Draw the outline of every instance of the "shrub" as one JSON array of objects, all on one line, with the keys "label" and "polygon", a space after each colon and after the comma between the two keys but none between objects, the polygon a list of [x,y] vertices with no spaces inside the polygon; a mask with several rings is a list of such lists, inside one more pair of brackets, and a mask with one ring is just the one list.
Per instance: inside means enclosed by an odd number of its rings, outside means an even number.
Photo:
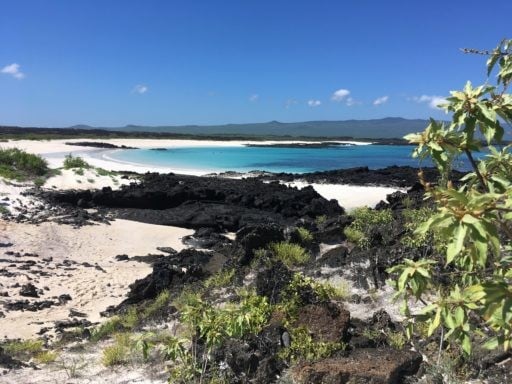
[{"label": "shrub", "polygon": [[389,229],[385,229],[386,225],[390,224],[393,220],[392,212],[388,209],[380,210],[376,210],[365,207],[355,209],[350,215],[355,219],[349,226],[344,229],[344,233],[351,242],[363,249],[368,249],[370,246],[370,234],[376,229],[381,229],[381,233],[385,236],[389,233]]},{"label": "shrub", "polygon": [[302,245],[308,245],[312,243],[314,239],[313,235],[312,234],[307,228],[299,227],[296,229],[296,233],[299,240]]},{"label": "shrub", "polygon": [[232,282],[235,275],[235,269],[231,268],[232,269],[225,269],[217,272],[207,279],[204,283],[205,288],[219,288],[228,286]]},{"label": "shrub", "polygon": [[288,267],[292,267],[304,264],[309,261],[310,257],[308,253],[300,246],[296,244],[285,242],[281,242],[277,243],[273,243],[270,248],[276,259],[281,261]]},{"label": "shrub", "polygon": [[56,352],[52,351],[43,351],[39,353],[34,357],[37,362],[41,364],[48,364],[55,361],[57,359],[58,355]]},{"label": "shrub", "polygon": [[117,316],[113,316],[113,317],[103,323],[94,329],[91,333],[91,341],[98,341],[104,339],[108,337],[114,333],[120,331],[122,328],[122,322],[121,318]]},{"label": "shrub", "polygon": [[150,318],[156,314],[161,310],[169,303],[170,299],[170,292],[167,290],[162,290],[155,299],[154,301],[153,301],[145,307],[142,316],[144,318]]},{"label": "shrub", "polygon": [[[462,91],[452,91],[443,109],[452,113],[452,122],[448,124],[432,120],[423,132],[406,136],[409,142],[417,145],[413,155],[420,158],[430,158],[441,173],[443,182],[436,186],[426,183],[420,171],[420,179],[436,208],[435,213],[416,230],[421,235],[432,231],[440,236],[447,245],[440,256],[441,260],[433,259],[408,260],[390,269],[389,273],[396,273],[395,285],[399,296],[403,298],[403,310],[408,319],[406,325],[409,336],[414,330],[414,323],[419,320],[428,323],[428,337],[437,332],[441,336],[439,342],[441,352],[445,340],[453,341],[452,346],[460,346],[465,355],[470,355],[472,348],[472,340],[480,335],[486,339],[485,346],[491,348],[503,347],[506,351],[512,347],[512,197],[512,146],[493,146],[502,143],[504,131],[501,123],[512,124],[512,94],[506,92],[512,81],[512,40],[503,40],[494,50],[481,52],[474,50],[466,50],[488,55],[487,70],[489,76],[498,65],[496,85],[486,84],[475,88],[469,81]],[[450,173],[454,159],[460,155],[465,155],[473,170],[461,179],[462,186],[455,188]],[[488,147],[488,155],[480,160],[475,160],[475,154],[482,149],[482,137]],[[409,306],[410,299],[415,299],[425,305],[421,311],[413,312]]]},{"label": "shrub", "polygon": [[65,169],[81,168],[85,168],[86,169],[90,168],[90,165],[82,158],[78,156],[73,156],[72,154],[68,154],[65,158],[63,165]]},{"label": "shrub", "polygon": [[112,346],[107,347],[103,350],[102,361],[103,365],[107,366],[107,367],[124,364],[128,361],[128,355],[130,351],[130,345],[131,343],[129,334],[117,334],[115,338],[115,342]]},{"label": "shrub", "polygon": [[38,155],[28,153],[16,148],[12,148],[10,149],[0,149],[0,176],[10,179],[23,180],[45,175],[49,171],[47,161]]}]

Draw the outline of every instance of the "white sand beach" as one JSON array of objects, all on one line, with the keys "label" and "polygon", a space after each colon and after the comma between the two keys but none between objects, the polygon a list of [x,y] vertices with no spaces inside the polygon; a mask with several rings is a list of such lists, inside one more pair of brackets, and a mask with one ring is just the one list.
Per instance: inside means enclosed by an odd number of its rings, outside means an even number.
[{"label": "white sand beach", "polygon": [[[51,167],[62,167],[65,156],[69,154],[83,157],[90,165],[112,171],[131,171],[140,173],[151,172],[167,173],[171,172],[180,174],[195,175],[203,175],[211,173],[211,170],[203,170],[172,167],[158,167],[126,162],[122,162],[113,159],[108,155],[113,149],[101,149],[93,147],[70,146],[65,143],[84,141],[104,142],[120,146],[144,148],[169,148],[229,146],[243,146],[249,144],[273,144],[306,143],[299,141],[267,141],[263,142],[247,141],[178,140],[174,139],[110,139],[106,140],[94,139],[72,139],[68,140],[47,140],[43,141],[27,140],[10,141],[0,144],[0,148],[10,148],[15,147],[31,153],[39,154],[47,159]],[[362,206],[368,206],[372,207],[398,189],[380,186],[360,186],[329,184],[310,184],[303,182],[295,182],[290,185],[300,188],[310,185],[322,196],[328,199],[336,199],[347,211]],[[81,189],[105,186],[114,186],[105,179],[106,184],[97,182],[93,184],[86,181],[92,177],[78,178],[65,171],[61,176],[50,179],[45,186],[55,186],[59,188],[72,188]],[[359,145],[367,145],[370,143],[353,141],[335,141],[341,143]]]},{"label": "white sand beach", "polygon": [[[0,221],[0,243],[13,245],[5,249],[14,252],[19,252],[21,256],[10,258],[19,265],[28,260],[32,260],[37,263],[28,270],[14,277],[0,275],[0,291],[7,293],[9,298],[17,297],[21,286],[30,282],[44,291],[38,300],[50,299],[63,294],[69,294],[71,298],[67,303],[34,312],[30,311],[7,311],[4,318],[0,318],[0,338],[34,338],[38,330],[45,326],[52,327],[57,320],[67,320],[70,309],[84,313],[89,321],[94,322],[100,321],[100,312],[105,310],[109,305],[117,305],[125,299],[131,283],[151,273],[151,266],[146,263],[134,261],[115,261],[115,255],[144,256],[151,253],[162,254],[155,247],[160,246],[169,246],[179,251],[186,247],[181,242],[182,237],[192,234],[192,230],[169,226],[153,225],[118,219],[109,224],[91,225],[76,228],[51,222],[46,222],[39,225]],[[27,253],[38,256],[22,256]]]},{"label": "white sand beach", "polygon": [[[185,247],[180,240],[185,236],[193,234],[192,230],[167,226],[153,225],[123,220],[114,220],[111,225],[101,224],[76,228],[51,222],[36,224],[0,221],[0,244],[14,244],[5,249],[20,254],[15,257],[11,255],[9,261],[20,265],[33,259],[37,265],[12,277],[5,275],[0,276],[0,291],[12,298],[24,299],[19,296],[20,287],[30,282],[42,290],[39,300],[56,299],[59,295],[68,294],[72,299],[66,303],[37,311],[8,311],[0,319],[0,338],[32,338],[44,326],[50,327],[55,321],[68,319],[70,309],[84,313],[89,321],[95,322],[100,321],[100,313],[109,306],[119,304],[126,296],[129,284],[147,275],[152,269],[148,264],[132,261],[118,261],[113,258],[117,255],[144,256],[150,253],[158,253],[156,246],[169,246],[179,251]],[[16,147],[48,158],[51,167],[61,167],[65,154],[80,155],[93,166],[111,170],[177,172],[188,174],[204,174],[200,171],[189,172],[185,170],[163,169],[115,162],[97,155],[105,150],[89,147],[68,146],[64,143],[77,140],[33,141],[22,140],[1,143],[1,147]],[[377,186],[362,186],[308,183],[298,181],[287,184],[293,187],[302,188],[311,185],[319,194],[328,199],[335,199],[348,211],[361,206],[373,206],[397,189]],[[89,168],[79,175],[72,170],[61,170],[60,174],[48,179],[43,187],[54,189],[93,189],[107,186],[115,189],[132,181],[115,175],[102,175]],[[105,141],[116,145],[135,146],[142,148],[229,145],[242,145],[249,142],[228,142],[177,140],[145,140],[120,139]],[[15,211],[35,203],[22,193],[29,185],[0,181],[0,196],[9,197],[9,201],[1,203],[7,208]],[[59,153],[63,157],[54,157]],[[6,300],[0,297],[0,303]],[[35,252],[37,257],[31,256]]]}]

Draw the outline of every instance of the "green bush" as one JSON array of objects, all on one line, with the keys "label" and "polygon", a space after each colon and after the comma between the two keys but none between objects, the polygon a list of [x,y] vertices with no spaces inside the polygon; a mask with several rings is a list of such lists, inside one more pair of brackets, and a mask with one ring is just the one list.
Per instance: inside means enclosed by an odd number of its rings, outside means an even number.
[{"label": "green bush", "polygon": [[91,166],[82,158],[78,156],[73,156],[72,154],[68,154],[65,158],[63,165],[65,169],[82,168],[89,169]]},{"label": "green bush", "polygon": [[292,267],[305,264],[310,260],[309,254],[300,246],[296,244],[285,242],[280,242],[278,243],[273,243],[270,248],[276,259],[281,261],[288,267]]},{"label": "green bush", "polygon": [[129,334],[117,334],[115,338],[115,342],[112,346],[107,347],[103,350],[102,361],[103,365],[109,367],[117,365],[121,365],[127,363],[130,350],[131,346],[131,342]]},{"label": "green bush", "polygon": [[296,233],[301,244],[306,246],[307,245],[311,244],[313,242],[314,238],[312,234],[307,228],[299,227],[296,229]]},{"label": "green bush", "polygon": [[[396,274],[394,281],[398,297],[403,298],[403,311],[407,318],[406,328],[409,336],[414,332],[414,325],[418,321],[428,324],[427,335],[439,334],[439,352],[447,345],[460,349],[468,356],[472,350],[472,343],[476,340],[489,349],[501,347],[506,351],[512,347],[512,147],[503,145],[504,124],[512,125],[512,94],[508,93],[508,87],[512,82],[512,40],[503,40],[493,51],[466,50],[470,53],[478,53],[489,56],[487,63],[487,77],[497,68],[496,85],[488,83],[474,88],[469,81],[461,91],[453,91],[442,108],[453,114],[451,123],[431,121],[424,131],[406,136],[410,143],[417,145],[413,155],[421,159],[430,158],[442,175],[442,182],[434,186],[424,180],[420,171],[420,179],[435,208],[434,214],[415,231],[421,236],[433,231],[447,246],[435,257],[416,260],[405,259],[403,263],[390,268],[387,272]],[[454,158],[465,155],[473,170],[460,180],[461,185],[455,188],[451,175]],[[412,298],[425,306],[419,311],[414,311],[408,306]],[[487,156],[477,159],[483,145],[487,146]]]},{"label": "green bush", "polygon": [[45,175],[49,171],[47,161],[38,155],[28,153],[16,148],[12,148],[10,149],[0,149],[0,176],[10,179],[23,180]]},{"label": "green bush", "polygon": [[[376,210],[365,207],[354,209],[351,215],[354,219],[354,220],[349,226],[344,229],[344,233],[347,237],[347,239],[363,249],[368,249],[370,246],[370,235],[372,230],[381,228],[382,229],[393,221],[393,216],[391,210],[387,209],[381,210]],[[384,234],[389,233],[389,230],[384,230],[380,232]]]}]

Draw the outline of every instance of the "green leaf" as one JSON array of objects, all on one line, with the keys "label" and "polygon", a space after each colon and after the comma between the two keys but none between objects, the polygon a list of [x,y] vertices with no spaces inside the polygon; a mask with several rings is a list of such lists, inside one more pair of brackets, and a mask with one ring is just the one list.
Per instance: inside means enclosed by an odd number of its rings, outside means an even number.
[{"label": "green leaf", "polygon": [[455,235],[455,240],[448,245],[447,252],[447,264],[451,263],[456,256],[461,252],[463,246],[467,231],[467,226],[460,224],[457,228]]},{"label": "green leaf", "polygon": [[466,355],[470,355],[471,353],[471,342],[470,337],[466,334],[464,334],[461,345],[463,350],[466,354]]},{"label": "green leaf", "polygon": [[499,344],[500,344],[499,341],[498,337],[494,336],[495,337],[492,337],[483,344],[483,347],[486,349],[492,350],[498,348]]},{"label": "green leaf", "polygon": [[430,324],[428,330],[427,335],[430,337],[433,333],[439,326],[441,321],[441,307],[438,307],[434,318]]}]

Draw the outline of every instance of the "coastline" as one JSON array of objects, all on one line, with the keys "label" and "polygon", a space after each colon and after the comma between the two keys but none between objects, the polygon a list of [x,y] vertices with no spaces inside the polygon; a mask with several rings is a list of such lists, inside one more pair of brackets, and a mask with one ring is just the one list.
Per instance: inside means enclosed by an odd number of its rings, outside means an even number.
[{"label": "coastline", "polygon": [[[186,175],[199,176],[211,175],[223,171],[214,169],[197,169],[174,167],[163,167],[120,161],[109,156],[112,152],[125,149],[100,149],[96,147],[70,146],[65,143],[84,141],[80,139],[73,139],[71,140],[49,140],[43,141],[21,140],[10,140],[6,142],[0,143],[0,148],[11,148],[15,147],[31,153],[39,154],[46,159],[52,168],[61,168],[66,155],[71,154],[75,156],[80,156],[91,165],[111,171],[124,171],[140,173],[152,172],[163,173],[173,173]],[[322,196],[327,199],[337,199],[340,205],[349,210],[366,205],[373,207],[381,200],[385,200],[386,195],[404,189],[384,186],[357,186],[348,184],[310,183],[303,181],[297,181],[289,185],[300,188],[310,185]],[[304,141],[294,140],[277,142],[273,141],[258,142],[250,141],[217,141],[162,139],[112,139],[104,140],[96,139],[87,141],[96,142],[104,142],[119,146],[135,147],[144,149],[160,147],[170,148],[227,146],[238,147],[250,144],[300,143]],[[357,145],[371,145],[366,142],[340,141],[333,142]],[[83,189],[84,185],[69,183],[65,184],[69,189],[74,187]],[[252,177],[252,174],[242,174],[233,177]]]}]

